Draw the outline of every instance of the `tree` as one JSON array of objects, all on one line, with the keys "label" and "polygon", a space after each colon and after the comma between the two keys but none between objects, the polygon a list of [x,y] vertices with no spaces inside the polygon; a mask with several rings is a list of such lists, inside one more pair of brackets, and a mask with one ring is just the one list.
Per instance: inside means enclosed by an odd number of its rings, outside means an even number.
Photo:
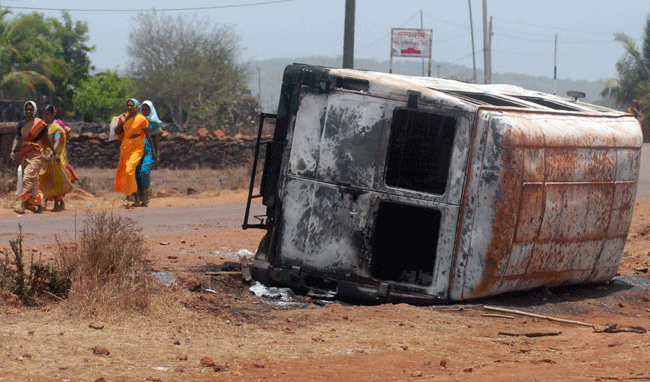
[{"label": "tree", "polygon": [[94,51],[95,47],[86,45],[89,39],[88,32],[88,27],[86,23],[78,21],[74,22],[68,13],[64,12],[62,16],[62,22],[53,18],[48,19],[48,23],[52,29],[51,34],[60,47],[58,50],[56,57],[66,63],[70,69],[67,75],[59,77],[54,77],[52,80],[56,90],[52,96],[52,101],[56,104],[58,108],[64,112],[72,110],[73,106],[72,100],[75,89],[90,78],[90,70],[94,69],[88,56],[88,53]]},{"label": "tree", "polygon": [[625,34],[621,33],[615,34],[615,41],[621,42],[625,49],[625,53],[616,64],[618,75],[618,79],[610,78],[605,78],[602,81],[606,88],[600,93],[602,97],[610,97],[614,99],[617,105],[626,107],[630,105],[633,99],[638,99],[642,101],[642,105],[650,105],[650,100],[648,90],[650,90],[650,14],[646,20],[646,24],[644,32],[642,51],[640,53],[633,39]]},{"label": "tree", "polygon": [[124,111],[124,106],[133,91],[132,80],[128,77],[120,77],[117,72],[108,70],[107,72],[94,75],[87,80],[82,82],[73,92],[72,101],[75,109],[84,120],[110,122],[112,117],[119,114]]},{"label": "tree", "polygon": [[49,78],[59,75],[65,75],[68,71],[68,66],[62,61],[55,57],[56,47],[49,38],[42,20],[37,14],[17,17],[9,21],[5,18],[11,13],[5,9],[0,11],[0,91],[16,94],[25,90],[31,91],[34,97],[39,85],[53,92],[55,86]]},{"label": "tree", "polygon": [[131,33],[127,51],[130,58],[130,72],[143,96],[165,107],[174,124],[179,127],[185,127],[192,119],[197,107],[218,99],[224,100],[236,98],[245,88],[245,66],[237,63],[238,47],[238,39],[227,26],[211,25],[208,18],[204,17],[162,14],[154,11],[149,13],[141,13],[134,17],[136,27]]},{"label": "tree", "polygon": [[209,129],[220,129],[227,135],[232,136],[239,132],[250,135],[257,133],[257,125],[260,111],[258,99],[250,96],[239,96],[234,98],[213,100],[212,102],[204,102],[196,106],[195,119],[196,122]]}]

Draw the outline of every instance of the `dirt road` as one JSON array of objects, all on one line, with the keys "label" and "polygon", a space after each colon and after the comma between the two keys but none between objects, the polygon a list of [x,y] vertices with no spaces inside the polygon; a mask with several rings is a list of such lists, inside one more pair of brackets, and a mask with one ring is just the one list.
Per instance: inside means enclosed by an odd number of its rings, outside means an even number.
[{"label": "dirt road", "polygon": [[[198,201],[184,200],[168,200],[166,205],[160,202],[152,203],[151,207],[130,209],[116,208],[109,209],[109,213],[133,219],[143,230],[144,236],[164,236],[164,234],[174,235],[189,230],[197,230],[203,232],[226,229],[241,228],[245,209],[245,205],[241,201],[243,194],[236,204],[211,204],[206,200]],[[0,242],[5,242],[15,237],[18,232],[18,225],[22,225],[22,232],[25,238],[35,245],[51,243],[55,234],[64,239],[75,237],[75,231],[81,230],[86,213],[90,211],[98,211],[96,207],[76,208],[72,207],[60,213],[51,213],[47,211],[42,214],[34,214],[28,213],[24,215],[9,214],[4,216],[0,216]],[[261,204],[253,204],[252,209],[252,214],[261,214],[263,210]],[[87,205],[92,205],[92,201],[88,201]]]}]

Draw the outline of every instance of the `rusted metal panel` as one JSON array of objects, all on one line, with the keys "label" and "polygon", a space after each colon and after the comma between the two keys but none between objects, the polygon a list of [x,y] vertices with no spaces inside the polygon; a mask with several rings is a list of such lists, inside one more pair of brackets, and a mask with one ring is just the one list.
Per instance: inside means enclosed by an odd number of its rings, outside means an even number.
[{"label": "rusted metal panel", "polygon": [[[472,206],[471,223],[465,224],[465,230],[470,237],[465,264],[457,263],[459,280],[452,288],[451,298],[472,298],[544,285],[552,286],[568,283],[604,281],[616,273],[631,220],[639,166],[640,143],[638,126],[623,119],[620,124],[604,119],[562,116],[554,120],[548,115],[541,124],[538,116],[531,117],[520,114],[492,117],[487,136],[485,153],[477,173],[479,202]],[[529,134],[524,129],[534,123]]]}]

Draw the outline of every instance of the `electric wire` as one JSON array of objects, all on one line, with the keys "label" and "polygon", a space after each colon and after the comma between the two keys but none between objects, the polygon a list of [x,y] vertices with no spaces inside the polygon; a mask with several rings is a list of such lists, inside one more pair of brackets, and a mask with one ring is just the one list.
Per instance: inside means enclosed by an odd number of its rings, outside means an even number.
[{"label": "electric wire", "polygon": [[204,10],[229,8],[233,8],[255,6],[287,2],[294,1],[292,0],[275,0],[273,1],[269,1],[244,4],[235,4],[218,6],[200,7],[175,8],[155,9],[80,9],[53,8],[35,7],[9,6],[4,6],[4,8],[11,9],[31,10],[38,11],[56,11],[79,12],[145,12],[156,11],[160,12],[175,11],[181,11]]}]

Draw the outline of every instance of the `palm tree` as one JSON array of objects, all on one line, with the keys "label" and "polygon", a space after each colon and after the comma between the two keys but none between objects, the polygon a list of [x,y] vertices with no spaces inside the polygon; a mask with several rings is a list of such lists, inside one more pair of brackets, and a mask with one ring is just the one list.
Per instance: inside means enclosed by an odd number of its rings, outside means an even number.
[{"label": "palm tree", "polygon": [[67,73],[68,67],[64,62],[47,53],[49,44],[44,24],[41,17],[34,15],[17,17],[11,20],[5,20],[10,11],[3,8],[0,12],[0,92],[12,94],[29,90],[36,96],[38,88],[45,88],[50,91],[54,91],[54,86],[49,77]]},{"label": "palm tree", "polygon": [[[646,82],[650,81],[650,61],[643,55],[639,52],[633,39],[623,33],[615,34],[615,41],[621,42],[625,49],[625,55],[617,62],[616,67],[618,74],[618,79],[610,78],[605,78],[602,81],[606,88],[601,92],[601,96],[614,98],[616,102],[619,106],[625,106],[630,104],[633,99],[642,98],[643,92],[643,88],[647,86]],[[645,39],[650,39],[647,25]]]}]

